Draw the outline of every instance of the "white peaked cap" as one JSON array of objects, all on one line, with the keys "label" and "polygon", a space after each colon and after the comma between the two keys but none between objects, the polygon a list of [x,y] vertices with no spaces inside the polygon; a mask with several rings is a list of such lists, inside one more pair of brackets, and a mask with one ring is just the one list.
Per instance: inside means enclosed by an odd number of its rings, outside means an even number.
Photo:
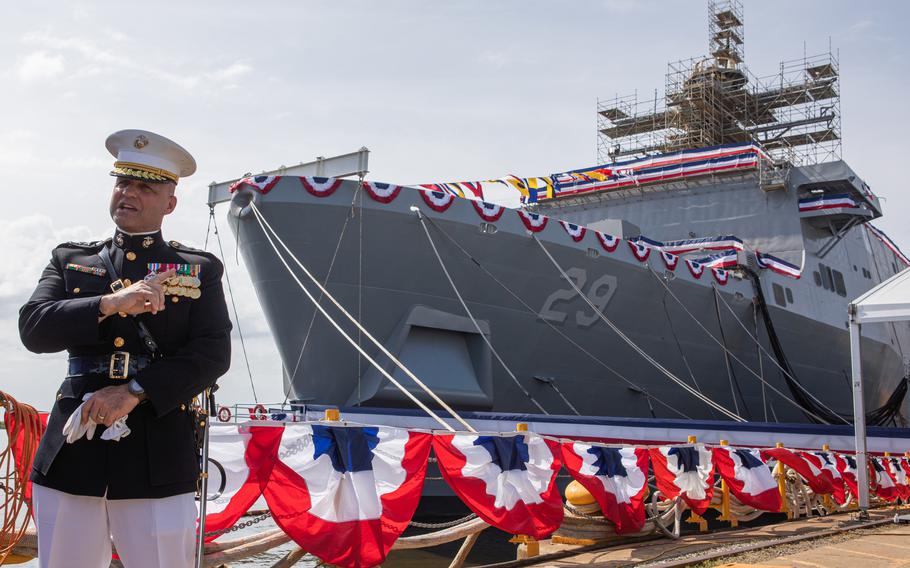
[{"label": "white peaked cap", "polygon": [[110,135],[105,142],[106,148],[116,159],[111,175],[147,181],[154,183],[169,182],[175,183],[182,177],[187,177],[196,171],[196,163],[192,155],[181,146],[167,138],[149,131],[134,129],[117,131]]}]

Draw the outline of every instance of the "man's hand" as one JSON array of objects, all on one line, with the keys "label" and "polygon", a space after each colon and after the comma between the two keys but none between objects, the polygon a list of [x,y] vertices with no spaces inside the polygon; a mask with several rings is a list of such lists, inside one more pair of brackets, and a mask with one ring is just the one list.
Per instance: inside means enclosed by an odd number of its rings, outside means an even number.
[{"label": "man's hand", "polygon": [[128,414],[139,404],[139,399],[128,391],[127,384],[122,385],[110,386],[95,391],[91,397],[82,407],[82,420],[84,424],[90,418],[99,424],[103,424],[108,427],[112,425],[114,421]]},{"label": "man's hand", "polygon": [[177,274],[174,268],[157,274],[150,278],[132,284],[114,293],[102,297],[100,304],[100,311],[106,317],[119,312],[134,315],[150,312],[156,314],[165,308],[164,282]]}]

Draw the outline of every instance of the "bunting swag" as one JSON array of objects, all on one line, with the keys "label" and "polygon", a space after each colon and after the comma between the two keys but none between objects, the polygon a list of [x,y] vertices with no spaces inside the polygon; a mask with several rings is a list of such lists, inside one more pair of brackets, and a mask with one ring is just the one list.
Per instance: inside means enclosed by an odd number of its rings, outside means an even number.
[{"label": "bunting swag", "polygon": [[563,505],[555,480],[561,465],[558,455],[559,444],[532,433],[517,433],[500,435],[452,434],[439,434],[433,437],[433,445],[443,477],[462,501],[477,515],[492,526],[509,533],[528,535],[536,539],[545,538],[559,527],[563,518]]},{"label": "bunting swag", "polygon": [[366,182],[365,180],[362,184],[368,195],[373,199],[378,202],[386,204],[391,202],[397,197],[401,190],[401,186],[386,183],[372,182]]},{"label": "bunting swag", "polygon": [[654,447],[649,450],[658,489],[662,492],[668,500],[681,496],[690,508],[698,514],[704,513],[708,507],[713,495],[714,464],[711,451],[700,445]]},{"label": "bunting swag", "polygon": [[901,466],[901,460],[895,457],[887,458],[886,459],[889,463],[889,471],[900,495],[901,499],[906,500],[910,497],[910,486],[908,486],[908,481],[907,474]]},{"label": "bunting swag", "polygon": [[639,242],[627,241],[632,252],[635,257],[638,261],[643,263],[647,261],[651,251],[651,247],[647,245],[643,244]]},{"label": "bunting swag", "polygon": [[761,510],[775,512],[780,511],[782,502],[777,483],[772,475],[771,470],[761,458],[759,450],[753,449],[737,449],[725,446],[712,448],[714,462],[719,474],[726,482],[732,494],[743,504]]},{"label": "bunting swag", "polygon": [[716,282],[721,285],[726,285],[729,279],[729,272],[725,270],[712,268],[711,270]]},{"label": "bunting swag", "polygon": [[299,177],[301,183],[307,192],[317,197],[328,197],[340,187],[342,180],[324,177]]},{"label": "bunting swag", "polygon": [[560,223],[566,232],[572,239],[574,242],[578,242],[582,241],[584,237],[586,232],[586,228],[582,226],[564,221],[560,220]]},{"label": "bunting swag", "polygon": [[700,279],[704,271],[704,266],[698,262],[689,259],[685,259],[686,265],[692,275],[696,279]]},{"label": "bunting swag", "polygon": [[229,188],[229,192],[232,193],[240,189],[241,186],[249,186],[265,196],[281,179],[281,176],[273,176],[259,175],[261,176],[245,177],[233,183]]},{"label": "bunting swag", "polygon": [[860,206],[847,194],[839,194],[835,195],[825,195],[818,197],[812,197],[799,199],[798,206],[800,212],[805,212],[839,208],[857,208]]},{"label": "bunting swag", "polygon": [[858,481],[856,475],[857,470],[855,458],[850,455],[834,454],[837,470],[841,475],[846,487],[854,497],[858,496]]},{"label": "bunting swag", "polygon": [[731,249],[702,258],[695,260],[700,264],[708,268],[722,269],[736,267],[738,260],[738,255],[736,250]]},{"label": "bunting swag", "polygon": [[887,463],[884,458],[872,458],[870,461],[870,471],[874,486],[874,490],[875,494],[884,500],[890,502],[894,502],[900,496],[899,491],[894,482],[887,468]]},{"label": "bunting swag", "polygon": [[329,425],[313,423],[285,429],[264,493],[275,522],[298,544],[327,563],[345,567],[375,566],[383,561],[394,543],[407,526],[416,509],[422,490],[429,455],[431,435],[392,427]]},{"label": "bunting swag", "polygon": [[543,214],[526,212],[526,211],[519,209],[517,212],[522,222],[528,231],[534,233],[543,231],[547,225],[549,218]]},{"label": "bunting swag", "polygon": [[830,480],[824,476],[820,476],[821,472],[821,468],[812,464],[805,459],[797,452],[784,448],[770,448],[761,451],[762,455],[766,460],[771,459],[777,460],[796,471],[807,483],[813,491],[818,494],[828,494],[833,493],[834,487]]},{"label": "bunting swag", "polygon": [[666,267],[668,270],[675,271],[679,261],[679,256],[661,250],[661,256]]},{"label": "bunting swag", "polygon": [[492,223],[498,221],[505,210],[503,206],[483,201],[478,201],[472,200],[471,203],[480,217],[486,221]]},{"label": "bunting swag", "polygon": [[451,206],[455,199],[455,197],[450,193],[438,191],[424,190],[418,190],[425,203],[433,210],[441,213],[446,211]]},{"label": "bunting swag", "polygon": [[820,451],[818,452],[800,452],[800,454],[812,467],[813,471],[818,470],[818,477],[824,479],[825,484],[829,484],[832,489],[830,492],[836,502],[841,505],[846,503],[846,495],[843,477],[838,468],[832,452]]},{"label": "bunting swag", "polygon": [[[209,471],[206,512],[206,532],[215,532],[232,526],[252,506],[262,493],[265,478],[261,478],[260,465],[269,463],[281,436],[281,428],[240,425],[226,425],[210,430],[209,447]],[[206,541],[213,541],[221,534],[206,536]]]},{"label": "bunting swag", "polygon": [[759,267],[764,268],[783,275],[798,279],[801,277],[801,268],[793,264],[772,255],[757,252],[756,256]]},{"label": "bunting swag", "polygon": [[734,249],[739,251],[744,250],[744,244],[742,240],[737,237],[730,235],[725,236],[705,237],[663,242],[660,246],[661,250],[675,254],[680,255],[693,252],[707,250],[723,250]]},{"label": "bunting swag", "polygon": [[619,244],[621,240],[619,237],[614,236],[602,233],[599,231],[595,231],[598,241],[606,252],[611,253],[615,251]]},{"label": "bunting swag", "polygon": [[646,449],[613,447],[577,442],[563,442],[561,446],[563,461],[573,478],[583,485],[595,498],[605,517],[614,523],[616,534],[625,534],[638,532],[643,528],[645,521],[644,499],[647,492],[648,453]]},{"label": "bunting swag", "polygon": [[884,232],[868,223],[864,224],[864,226],[871,234],[879,240],[906,266],[910,266],[910,260],[902,252],[899,248]]}]

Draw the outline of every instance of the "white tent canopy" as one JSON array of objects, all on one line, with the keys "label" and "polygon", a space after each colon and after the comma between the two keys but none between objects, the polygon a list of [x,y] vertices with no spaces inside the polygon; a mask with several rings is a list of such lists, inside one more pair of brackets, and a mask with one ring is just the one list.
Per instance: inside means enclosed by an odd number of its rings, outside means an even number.
[{"label": "white tent canopy", "polygon": [[861,354],[860,350],[861,324],[880,323],[910,320],[910,267],[888,279],[859,297],[850,304],[848,309],[850,317],[850,341],[853,384],[855,437],[856,441],[857,480],[859,493],[858,498],[861,517],[868,517],[869,497],[868,469],[861,464],[867,464],[866,440],[865,407],[863,398]]},{"label": "white tent canopy", "polygon": [[852,302],[855,307],[854,321],[860,324],[867,323],[895,321],[910,320],[910,267],[873,288]]}]

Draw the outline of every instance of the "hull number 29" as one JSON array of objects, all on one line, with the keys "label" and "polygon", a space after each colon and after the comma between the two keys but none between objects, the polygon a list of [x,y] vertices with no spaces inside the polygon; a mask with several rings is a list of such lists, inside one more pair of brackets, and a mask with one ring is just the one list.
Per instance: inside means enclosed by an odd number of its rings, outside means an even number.
[{"label": "hull number 29", "polygon": [[[570,285],[563,289],[558,289],[548,296],[539,312],[540,317],[554,323],[565,323],[570,314],[572,305],[582,304],[583,308],[574,311],[574,319],[576,324],[581,327],[589,327],[599,320],[599,315],[591,310]],[[604,310],[615,292],[617,285],[617,278],[611,274],[603,275],[596,279],[586,288],[588,277],[586,269],[571,267],[566,272],[576,286],[587,296],[600,312]]]}]

